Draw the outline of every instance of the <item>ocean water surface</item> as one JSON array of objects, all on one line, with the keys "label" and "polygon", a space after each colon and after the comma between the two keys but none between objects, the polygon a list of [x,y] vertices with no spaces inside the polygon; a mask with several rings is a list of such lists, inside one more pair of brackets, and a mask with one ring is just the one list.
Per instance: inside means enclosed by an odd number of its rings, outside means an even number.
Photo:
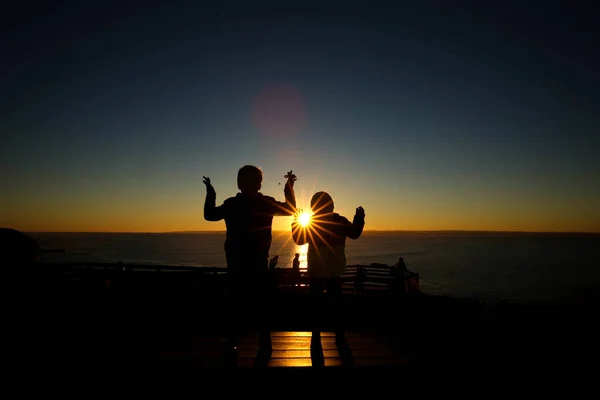
[{"label": "ocean water surface", "polygon": [[[402,255],[409,269],[420,274],[420,287],[425,293],[474,298],[490,301],[576,301],[588,296],[597,296],[600,285],[600,262],[597,253],[600,248],[600,234],[457,232],[367,232],[357,240],[348,239],[346,244],[347,264],[394,263]],[[58,248],[67,250],[62,254],[44,254],[41,261],[46,263],[67,262],[118,262],[155,265],[210,266],[225,267],[224,247],[225,232],[199,233],[29,233],[44,248]],[[297,246],[291,241],[289,232],[274,232],[270,256],[279,255],[279,267],[290,267],[295,253],[300,253],[301,268],[306,268],[306,246]]]}]

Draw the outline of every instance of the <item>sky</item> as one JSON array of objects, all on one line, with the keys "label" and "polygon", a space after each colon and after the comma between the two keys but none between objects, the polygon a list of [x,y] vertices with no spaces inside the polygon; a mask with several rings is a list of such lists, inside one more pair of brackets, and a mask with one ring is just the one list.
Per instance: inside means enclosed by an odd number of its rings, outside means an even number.
[{"label": "sky", "polygon": [[[203,217],[205,190],[201,177],[210,176],[217,193],[217,205],[237,193],[237,169],[249,163],[263,169],[263,193],[283,201],[284,175],[291,170],[298,176],[295,185],[299,208],[308,209],[311,194],[322,190],[332,194],[336,211],[350,219],[359,205],[366,210],[366,230],[467,230],[600,232],[600,77],[597,11],[571,2],[498,2],[423,2],[379,8],[324,6],[317,12],[249,8],[246,2],[220,9],[175,2],[149,2],[144,7],[117,3],[23,1],[2,15],[0,95],[0,225],[25,231],[152,232],[225,230],[224,222],[206,222]],[[275,217],[273,230],[290,230],[291,217]]]}]

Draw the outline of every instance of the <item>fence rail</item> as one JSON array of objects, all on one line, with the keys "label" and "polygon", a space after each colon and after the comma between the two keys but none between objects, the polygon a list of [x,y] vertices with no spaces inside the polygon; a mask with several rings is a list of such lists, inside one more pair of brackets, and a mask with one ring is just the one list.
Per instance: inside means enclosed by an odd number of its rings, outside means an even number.
[{"label": "fence rail", "polygon": [[[220,267],[200,267],[168,265],[127,264],[123,263],[74,262],[57,264],[43,264],[43,271],[51,276],[55,280],[66,282],[96,281],[108,286],[114,285],[155,286],[166,285],[172,287],[178,285],[185,289],[191,286],[211,286],[216,289],[225,287],[226,268]],[[371,264],[369,265],[348,265],[346,271],[341,277],[343,291],[358,294],[378,293],[399,294],[419,292],[419,274],[397,270],[396,268],[382,264]],[[310,279],[308,274],[305,270],[295,271],[290,268],[274,268],[269,270],[278,289],[285,291],[304,291],[308,289]]]}]

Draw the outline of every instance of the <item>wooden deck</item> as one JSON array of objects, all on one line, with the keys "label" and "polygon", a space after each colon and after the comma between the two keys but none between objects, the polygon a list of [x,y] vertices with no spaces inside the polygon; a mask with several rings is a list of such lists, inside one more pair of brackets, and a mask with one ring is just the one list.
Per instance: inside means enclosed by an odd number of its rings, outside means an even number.
[{"label": "wooden deck", "polygon": [[272,348],[269,353],[259,349],[257,335],[252,333],[253,327],[245,327],[251,332],[241,337],[236,353],[225,344],[225,326],[231,322],[226,293],[226,271],[222,268],[155,267],[117,264],[88,264],[53,265],[32,281],[31,296],[45,301],[32,304],[27,332],[46,332],[42,338],[30,339],[24,346],[30,350],[36,363],[58,359],[69,360],[68,364],[84,366],[93,369],[101,365],[110,365],[112,369],[128,365],[132,368],[232,368],[245,369],[257,367],[280,368],[407,366],[409,358],[389,339],[393,333],[384,329],[374,332],[383,322],[390,321],[387,309],[403,299],[404,285],[391,275],[389,268],[375,265],[370,268],[350,265],[344,277],[344,304],[334,312],[348,320],[345,343],[337,342],[332,332],[323,331],[318,340],[312,340],[311,299],[306,271],[295,273],[288,269],[278,269],[271,271],[277,283],[277,291],[271,299],[267,312],[272,323]]},{"label": "wooden deck", "polygon": [[191,337],[186,340],[185,347],[175,348],[166,344],[155,355],[154,361],[162,365],[197,367],[202,368],[221,368],[234,367],[241,368],[322,367],[368,367],[381,366],[404,367],[409,365],[409,357],[405,355],[384,336],[374,333],[347,332],[345,343],[336,342],[336,338],[333,332],[321,332],[320,336],[313,340],[311,332],[301,331],[271,332],[272,346],[271,352],[259,349],[257,334],[250,334],[241,337],[236,353],[227,348],[225,339],[218,337]]},{"label": "wooden deck", "polygon": [[[181,273],[151,270],[127,271],[121,267],[107,269],[101,266],[71,268],[67,266],[41,278],[21,280],[26,284],[7,288],[19,299],[19,307],[13,310],[14,323],[7,325],[14,334],[21,361],[29,369],[36,367],[44,371],[53,371],[58,364],[91,371],[117,370],[212,369],[252,370],[259,368],[286,370],[321,368],[332,370],[339,368],[457,368],[496,368],[501,365],[532,367],[570,365],[596,343],[595,307],[518,307],[492,306],[476,301],[408,293],[380,266],[363,269],[360,281],[358,269],[348,268],[343,305],[334,311],[344,319],[347,346],[337,344],[334,335],[325,328],[320,337],[321,347],[311,348],[311,325],[310,300],[304,276],[291,278],[285,270],[279,278],[279,292],[272,300],[269,311],[273,321],[271,352],[259,351],[258,340],[251,326],[241,340],[235,355],[225,345],[223,327],[232,319],[224,302],[223,270],[185,270]],[[55,373],[64,373],[64,366]]]}]

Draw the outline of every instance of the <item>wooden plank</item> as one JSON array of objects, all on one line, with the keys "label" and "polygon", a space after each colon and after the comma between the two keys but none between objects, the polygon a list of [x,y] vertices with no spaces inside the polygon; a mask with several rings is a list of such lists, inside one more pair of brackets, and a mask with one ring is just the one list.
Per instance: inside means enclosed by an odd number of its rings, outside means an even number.
[{"label": "wooden plank", "polygon": [[344,364],[343,360],[341,358],[337,357],[335,358],[325,358],[324,361],[324,367],[334,367],[343,366]]},{"label": "wooden plank", "polygon": [[379,348],[355,349],[350,348],[350,356],[353,358],[369,358],[373,357],[382,358],[394,358],[402,356],[399,351],[388,347],[381,347]]},{"label": "wooden plank", "polygon": [[214,336],[210,337],[202,336],[194,336],[189,339],[189,340],[191,344],[196,345],[218,345],[222,344],[226,342],[226,340],[224,337]]},{"label": "wooden plank", "polygon": [[[358,350],[383,349],[389,346],[385,343],[381,342],[376,339],[368,340],[358,340],[354,341],[349,339],[347,340],[348,346],[352,351]],[[326,347],[322,341],[323,347],[324,348]],[[331,342],[334,344],[335,346],[335,342]]]},{"label": "wooden plank", "polygon": [[189,367],[208,368],[222,368],[226,367],[227,360],[223,358],[195,358],[191,359],[162,359],[156,360],[162,364],[166,364],[175,366],[178,365]]},{"label": "wooden plank", "polygon": [[367,357],[362,358],[353,358],[354,366],[359,367],[387,366],[393,365],[398,366],[405,366],[409,364],[407,359],[398,357],[399,358],[395,358]]},{"label": "wooden plank", "polygon": [[[272,350],[305,350],[310,349],[311,343],[310,338],[305,340],[276,341],[272,341]],[[365,340],[360,340],[356,341],[348,340],[348,346],[352,351],[359,350],[364,350],[385,349],[389,347],[386,343],[379,342],[375,339],[367,341]],[[242,350],[258,349],[258,342],[246,342],[238,344],[239,349]],[[321,349],[338,349],[334,339],[328,341],[321,341]]]},{"label": "wooden plank", "polygon": [[[286,332],[274,331],[270,333],[271,340],[283,340],[304,339],[308,339],[312,338],[312,332],[302,331],[290,331]],[[346,339],[360,340],[375,339],[379,340],[383,337],[374,332],[365,332],[365,333],[350,331],[345,331],[344,335]],[[320,336],[321,340],[335,340],[336,336],[334,332],[328,331],[321,331]],[[248,334],[240,337],[239,341],[258,341],[258,334]]]},{"label": "wooden plank", "polygon": [[[270,358],[268,366],[271,367],[310,367],[314,366],[315,362],[312,358],[308,357],[306,358],[284,359],[278,359]],[[325,367],[338,366],[342,366],[343,364],[341,358],[327,358],[323,360]]]},{"label": "wooden plank", "polygon": [[[311,339],[310,337],[272,337],[271,340],[272,344],[279,343],[295,344],[306,343],[310,343]],[[251,344],[253,343],[258,344],[258,339],[249,339],[243,338],[239,340],[240,345],[243,344]],[[329,338],[323,338],[324,341]],[[336,340],[332,337],[332,341]]]},{"label": "wooden plank", "polygon": [[[282,337],[272,336],[271,341],[273,344],[278,343],[297,344],[304,343],[308,343],[312,340],[310,336],[298,337]],[[380,339],[373,337],[357,337],[347,336],[346,340],[349,344],[353,344],[364,343],[362,344],[370,343],[374,344],[380,342]],[[250,344],[254,343],[258,344],[258,339],[252,338],[240,338],[238,342],[241,344]],[[328,336],[326,337],[321,337],[320,340],[321,343],[330,342],[336,342],[336,336]]]},{"label": "wooden plank", "polygon": [[[307,337],[312,338],[312,331],[271,331],[271,338],[282,338]],[[345,331],[344,334],[346,338],[378,338],[380,337],[377,333],[373,332],[365,332]],[[335,340],[336,335],[333,331],[320,331],[319,333],[321,338],[334,338]],[[258,338],[258,335],[251,335],[250,337]]]},{"label": "wooden plank", "polygon": [[191,360],[203,358],[223,358],[224,352],[220,350],[216,350],[196,353],[197,352],[181,351],[174,351],[162,351],[158,353],[158,358],[165,360]]},{"label": "wooden plank", "polygon": [[[386,348],[381,348],[377,349],[351,350],[350,349],[349,354],[352,358],[401,358],[401,355],[396,351]],[[302,358],[311,356],[311,349],[306,349],[304,350],[273,350],[271,354],[271,358]],[[324,358],[339,358],[341,353],[336,349],[323,349],[321,352]],[[239,351],[240,357],[254,357],[257,355],[257,351]]]},{"label": "wooden plank", "polygon": [[[308,331],[274,331],[272,332],[271,333],[271,338],[280,337],[312,337],[312,332]],[[331,332],[323,331],[324,332],[320,332],[320,337],[335,337],[335,333]],[[349,336],[352,333],[348,333]]]},{"label": "wooden plank", "polygon": [[[272,341],[272,350],[301,350],[310,348],[310,338],[305,338],[303,339],[298,339],[282,341]],[[258,342],[240,342],[238,347],[241,349],[257,349],[259,346]]]},{"label": "wooden plank", "polygon": [[[238,348],[237,367],[332,367],[345,365],[359,367],[396,366],[403,366],[408,365],[408,359],[402,356],[400,349],[389,344],[385,336],[379,336],[375,333],[348,332],[346,336],[348,347],[337,349],[334,332],[322,332],[321,349],[310,349],[312,333],[307,331],[287,332],[276,331],[271,333],[273,349],[270,353],[258,353],[258,338],[256,334],[245,335]],[[193,337],[175,344],[179,349],[165,349],[157,352],[158,359],[162,362],[200,367],[218,368],[227,366],[228,360],[224,345],[224,338],[218,337]],[[180,348],[183,343],[184,351]]]},{"label": "wooden plank", "polygon": [[[298,350],[310,350],[310,341],[306,341],[304,342],[273,342],[272,347],[273,351],[280,351],[287,350],[285,351]],[[239,350],[258,350],[258,343],[245,343],[238,346]],[[321,344],[321,348],[330,350],[337,349],[337,347],[334,341],[329,342],[325,342]]]},{"label": "wooden plank", "polygon": [[[284,359],[272,359],[272,358],[268,360],[268,367],[312,367],[313,363],[311,357],[306,358]],[[237,362],[237,367],[251,367],[255,366],[256,362],[255,358],[239,358]]]},{"label": "wooden plank", "polygon": [[[304,349],[300,350],[273,350],[271,353],[271,358],[303,358],[310,357],[311,353],[310,349]],[[248,357],[254,357],[258,354],[258,350],[238,350],[239,357],[247,358]]]}]

